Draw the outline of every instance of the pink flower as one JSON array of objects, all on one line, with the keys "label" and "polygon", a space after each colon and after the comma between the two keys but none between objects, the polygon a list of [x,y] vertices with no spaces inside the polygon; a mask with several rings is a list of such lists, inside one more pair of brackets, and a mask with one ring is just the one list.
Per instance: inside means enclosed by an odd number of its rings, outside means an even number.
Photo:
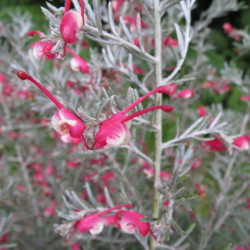
[{"label": "pink flower", "polygon": [[68,169],[77,168],[80,166],[80,162],[78,161],[76,160],[78,159],[74,159],[72,160],[67,162],[67,167]]},{"label": "pink flower", "polygon": [[[126,24],[130,24],[130,29],[133,33],[134,30],[135,32],[137,28],[136,23],[136,16],[126,16],[125,15],[124,20]],[[142,21],[144,20],[141,20],[141,29],[142,29],[146,28],[146,24]]]},{"label": "pink flower", "polygon": [[106,199],[104,194],[102,193],[98,193],[96,198],[99,203],[104,204],[106,203]]},{"label": "pink flower", "polygon": [[209,88],[214,87],[218,85],[218,82],[214,81],[207,81],[203,83],[202,86],[204,88]]},{"label": "pink flower", "polygon": [[92,147],[93,150],[94,146],[96,149],[112,147],[124,145],[128,144],[130,142],[131,136],[129,129],[129,124],[128,122],[134,118],[143,114],[157,109],[161,109],[165,112],[171,112],[173,109],[173,107],[168,105],[160,105],[151,107],[140,111],[128,116],[125,114],[127,113],[146,98],[154,93],[166,93],[166,86],[161,86],[143,96],[123,110],[110,117],[99,125],[101,126],[95,136],[95,141]]},{"label": "pink flower", "polygon": [[125,0],[113,0],[112,3],[113,11],[114,13],[118,11],[119,11],[120,8],[122,4]]},{"label": "pink flower", "polygon": [[195,90],[191,89],[185,89],[181,91],[180,91],[178,95],[179,98],[188,99],[192,98],[196,93]]},{"label": "pink flower", "polygon": [[167,95],[172,96],[176,93],[177,89],[176,83],[172,83],[166,86],[166,94],[169,94]]},{"label": "pink flower", "polygon": [[103,187],[107,186],[108,188],[109,184],[108,182],[111,180],[114,180],[115,178],[115,174],[112,172],[108,172],[104,174],[101,179],[102,179],[102,185]]},{"label": "pink flower", "polygon": [[223,85],[215,89],[215,92],[219,94],[223,94],[231,90],[231,86],[228,84],[223,84]]},{"label": "pink flower", "polygon": [[207,116],[206,115],[206,111],[203,105],[202,107],[201,104],[197,109],[197,114],[201,117]]},{"label": "pink flower", "polygon": [[[148,168],[149,167],[145,167],[144,171],[143,171],[146,175],[147,178],[150,178],[154,176],[154,169],[150,167]],[[166,181],[170,179],[171,177],[172,179],[172,175],[171,174],[164,171],[160,171],[160,178]]]},{"label": "pink flower", "polygon": [[224,23],[223,26],[224,31],[226,34],[230,34],[234,32],[235,30],[230,23]]},{"label": "pink flower", "polygon": [[243,101],[250,101],[250,95],[245,95],[241,96],[240,100]]},{"label": "pink flower", "polygon": [[160,178],[166,181],[172,178],[172,174],[169,173],[164,171],[161,171],[160,174]]},{"label": "pink flower", "polygon": [[104,225],[114,225],[115,223],[115,221],[112,215],[110,216],[103,217],[103,215],[105,215],[115,210],[118,210],[124,207],[129,209],[133,207],[132,205],[126,204],[124,205],[123,205],[111,208],[97,213],[86,216],[78,221],[76,222],[74,226],[79,232],[84,233],[88,231],[91,233],[89,234],[95,235],[101,233],[104,227]]},{"label": "pink flower", "polygon": [[77,71],[81,70],[83,74],[89,73],[89,67],[87,63],[84,59],[79,56],[69,48],[67,46],[67,51],[70,53],[74,56],[71,60],[70,63],[72,70]]},{"label": "pink flower", "polygon": [[21,99],[25,99],[32,100],[34,97],[34,93],[31,91],[19,90],[17,94],[17,97]]},{"label": "pink flower", "polygon": [[63,141],[63,137],[67,142],[70,139],[75,140],[79,140],[84,139],[83,134],[84,131],[86,127],[85,126],[83,122],[72,112],[64,107],[49,91],[33,78],[23,71],[19,71],[18,70],[17,75],[21,80],[28,80],[35,84],[47,97],[51,99],[51,100],[59,109],[59,111],[54,114],[52,118],[52,126],[62,137]]},{"label": "pink flower", "polygon": [[85,22],[84,11],[84,1],[82,0],[78,1],[80,2],[81,9],[81,13],[74,11],[69,11],[70,9],[71,0],[66,0],[65,5],[65,10],[64,15],[61,21],[60,26],[60,30],[62,37],[65,42],[65,49],[67,43],[75,43],[77,39],[76,34],[77,30],[79,30],[83,28]]},{"label": "pink flower", "polygon": [[250,147],[250,135],[243,135],[245,136],[241,136],[235,139],[234,138],[233,144],[238,147],[244,150],[248,150]]},{"label": "pink flower", "polygon": [[[41,38],[40,40],[32,44],[33,52],[34,57],[38,59],[43,59],[46,61],[52,59],[54,59],[56,55],[50,51],[54,48],[55,43],[53,43],[49,40],[47,41],[43,41]],[[41,36],[45,35],[44,34],[38,31],[31,31],[26,34],[29,36],[33,36],[36,34],[41,37]]]},{"label": "pink flower", "polygon": [[68,135],[72,138],[74,139],[78,139],[81,138],[85,129],[85,125],[84,124],[80,119],[76,117],[76,115],[72,113],[72,112],[65,108],[61,108],[60,110],[53,115],[52,120],[52,127],[62,136]]},{"label": "pink flower", "polygon": [[75,244],[74,242],[71,246],[72,250],[80,250],[80,248],[79,244],[75,242]]},{"label": "pink flower", "polygon": [[145,71],[142,67],[141,69],[136,67],[137,66],[133,64],[133,70],[135,74],[144,74],[145,72]]},{"label": "pink flower", "polygon": [[207,197],[206,196],[206,190],[205,186],[204,186],[200,184],[196,184],[195,187],[197,190],[199,196],[203,198]]},{"label": "pink flower", "polygon": [[4,82],[5,80],[5,76],[4,75],[0,73],[0,83]]},{"label": "pink flower", "polygon": [[165,39],[164,44],[164,46],[169,47],[177,47],[178,45],[178,41],[174,39],[170,36],[169,36]]},{"label": "pink flower", "polygon": [[219,152],[225,150],[225,148],[224,143],[219,139],[217,138],[212,140],[201,142],[200,145],[201,147],[207,149],[212,152],[219,151]]},{"label": "pink flower", "polygon": [[14,91],[14,90],[11,84],[10,83],[6,83],[3,85],[3,89],[2,94],[7,96],[11,96],[11,95]]},{"label": "pink flower", "polygon": [[201,161],[201,159],[199,158],[194,161],[196,162],[193,162],[192,166],[191,164],[191,169],[195,169],[196,168],[200,165]]},{"label": "pink flower", "polygon": [[51,175],[55,172],[55,169],[53,168],[53,164],[52,160],[50,160],[48,166],[45,171],[46,175],[50,176]]},{"label": "pink flower", "polygon": [[75,43],[77,40],[76,34],[77,30],[78,30],[82,29],[84,24],[83,19],[80,13],[75,11],[70,11],[66,13],[65,13],[61,21],[60,27],[60,31],[63,39],[66,43]]},{"label": "pink flower", "polygon": [[46,217],[54,216],[55,215],[55,211],[54,208],[48,207],[44,209],[44,211],[43,215]]},{"label": "pink flower", "polygon": [[[134,234],[136,229],[137,228],[139,232],[142,236],[146,236],[149,232],[156,240],[156,238],[152,231],[148,222],[142,222],[141,219],[146,217],[143,216],[143,215],[136,211],[119,210],[115,215],[115,222],[120,229],[124,232],[130,234]],[[121,214],[125,214],[120,218],[120,216]],[[120,223],[118,222],[119,220],[120,222]]]}]

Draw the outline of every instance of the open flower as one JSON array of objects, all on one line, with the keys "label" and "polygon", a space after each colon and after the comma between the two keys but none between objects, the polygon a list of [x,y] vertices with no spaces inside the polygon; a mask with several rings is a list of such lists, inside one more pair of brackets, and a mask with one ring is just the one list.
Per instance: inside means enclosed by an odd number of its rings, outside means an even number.
[{"label": "open flower", "polygon": [[86,216],[75,223],[74,227],[79,231],[79,232],[84,233],[88,231],[91,233],[89,234],[95,235],[101,233],[104,227],[104,225],[113,225],[115,224],[115,220],[113,215],[105,216],[102,215],[106,215],[115,210],[118,210],[122,208],[126,208],[128,209],[133,208],[133,206],[128,204],[124,204],[126,205],[121,205],[116,207],[110,208],[106,210],[93,214]]},{"label": "open flower", "polygon": [[185,89],[181,91],[180,91],[178,95],[179,98],[185,99],[189,99],[193,97],[196,93],[195,90],[191,89]]},{"label": "open flower", "polygon": [[161,86],[148,93],[137,100],[122,111],[119,112],[110,117],[99,125],[101,126],[95,136],[95,141],[92,147],[93,150],[94,146],[96,149],[112,147],[124,145],[128,144],[130,142],[131,136],[129,129],[129,125],[130,125],[129,121],[136,117],[154,110],[159,109],[163,110],[165,112],[171,112],[173,109],[173,107],[168,105],[161,105],[150,107],[127,116],[126,114],[137,105],[145,99],[151,95],[155,93],[164,93],[168,90],[167,86]]},{"label": "open flower", "polygon": [[[136,229],[138,229],[139,233],[143,236],[146,236],[149,232],[156,240],[156,238],[152,231],[148,222],[142,222],[141,219],[145,218],[143,215],[136,211],[119,210],[115,215],[115,222],[120,229],[124,232],[130,234],[134,234]],[[120,218],[120,216],[121,214],[125,214]],[[119,220],[120,222],[120,223],[118,222]]]},{"label": "open flower", "polygon": [[70,62],[70,63],[72,70],[77,71],[81,70],[81,72],[85,74],[88,73],[89,73],[89,67],[87,63],[84,59],[79,56],[69,48],[68,49],[68,46],[66,50],[73,55],[73,57]]},{"label": "open flower", "polygon": [[17,75],[21,80],[28,80],[35,84],[47,97],[51,99],[51,100],[59,109],[59,111],[54,114],[52,118],[52,127],[62,136],[66,136],[68,139],[77,140],[84,138],[83,136],[82,136],[85,129],[86,128],[83,122],[72,112],[64,107],[49,91],[33,78],[23,71],[19,71],[18,70]]},{"label": "open flower", "polygon": [[233,144],[238,147],[244,150],[248,150],[250,147],[250,135],[243,135],[245,136],[236,137],[238,138],[234,139]]},{"label": "open flower", "polygon": [[[41,39],[36,42],[34,42],[31,46],[33,49],[33,54],[36,59],[43,59],[46,61],[52,59],[54,59],[56,55],[53,52],[52,54],[52,50],[55,44],[48,40],[49,41],[44,41]],[[36,34],[40,37],[42,37],[44,34],[38,31],[30,31],[26,34],[29,36],[33,36],[32,37]]]}]

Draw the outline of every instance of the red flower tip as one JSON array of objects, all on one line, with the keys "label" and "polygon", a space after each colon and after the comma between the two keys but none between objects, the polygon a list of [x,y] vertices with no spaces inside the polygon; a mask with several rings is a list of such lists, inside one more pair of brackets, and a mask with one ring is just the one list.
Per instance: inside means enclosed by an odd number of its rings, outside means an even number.
[{"label": "red flower tip", "polygon": [[29,77],[26,72],[25,72],[21,70],[17,72],[17,76],[22,80],[26,80],[30,78]]},{"label": "red flower tip", "polygon": [[168,112],[168,113],[173,111],[174,107],[170,105],[162,105],[162,111],[167,112]]},{"label": "red flower tip", "polygon": [[33,30],[35,31],[31,31],[27,32],[27,35],[33,37],[36,33],[38,36],[42,36],[44,34],[39,31]]}]

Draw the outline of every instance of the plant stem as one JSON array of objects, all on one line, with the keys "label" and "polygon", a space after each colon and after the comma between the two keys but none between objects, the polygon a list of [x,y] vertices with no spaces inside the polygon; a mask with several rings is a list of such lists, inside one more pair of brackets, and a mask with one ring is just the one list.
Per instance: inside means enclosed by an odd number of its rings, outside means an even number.
[{"label": "plant stem", "polygon": [[[153,189],[154,194],[153,199],[153,217],[156,218],[159,216],[159,208],[158,204],[159,196],[158,188],[160,184],[161,157],[162,149],[161,151],[162,139],[162,113],[161,109],[156,111],[155,125],[158,129],[155,135],[155,147],[154,170],[154,185]],[[160,7],[159,9],[160,4],[160,0],[154,0],[154,8],[155,42],[155,56],[156,60],[155,65],[155,71],[156,87],[162,85],[162,60],[161,55],[162,51],[161,36],[161,24]],[[155,105],[162,105],[162,94],[158,93],[157,92],[156,97]],[[154,250],[156,245],[155,240],[151,236],[150,246],[150,250]]]}]

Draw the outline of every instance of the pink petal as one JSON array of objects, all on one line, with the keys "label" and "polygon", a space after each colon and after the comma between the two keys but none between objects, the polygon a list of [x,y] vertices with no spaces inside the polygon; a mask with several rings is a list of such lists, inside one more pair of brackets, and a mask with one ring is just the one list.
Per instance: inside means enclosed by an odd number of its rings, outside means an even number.
[{"label": "pink petal", "polygon": [[63,38],[66,43],[75,43],[77,39],[76,35],[76,31],[82,28],[83,26],[83,22],[82,17],[80,13],[75,11],[69,11],[71,12],[67,12],[63,17],[60,26],[60,30]]}]

